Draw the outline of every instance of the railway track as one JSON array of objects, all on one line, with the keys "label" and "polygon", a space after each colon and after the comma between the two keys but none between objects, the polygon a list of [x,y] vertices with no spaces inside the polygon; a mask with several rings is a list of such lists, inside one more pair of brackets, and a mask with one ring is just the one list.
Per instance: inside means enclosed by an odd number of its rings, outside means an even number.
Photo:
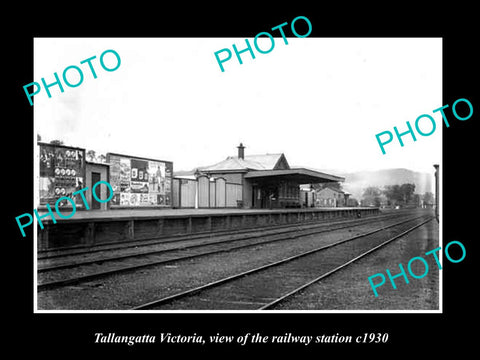
[{"label": "railway track", "polygon": [[[327,230],[335,230],[354,226],[357,224],[367,224],[372,222],[389,220],[395,218],[400,218],[397,213],[372,217],[365,219],[336,221],[330,223],[292,224],[273,226],[237,231],[233,234],[229,232],[196,235],[188,237],[184,237],[168,239],[161,239],[154,242],[150,241],[140,244],[136,242],[111,247],[102,245],[90,252],[86,251],[67,253],[63,255],[55,255],[51,257],[42,257],[37,259],[37,272],[41,273],[55,270],[66,269],[91,264],[100,263],[157,254],[180,249],[185,249],[203,246],[210,243],[225,243],[252,238],[257,238],[268,235],[292,233],[304,229],[311,229],[324,228]],[[408,216],[408,214],[399,214],[402,216]]]},{"label": "railway track", "polygon": [[[69,262],[80,262],[75,259],[82,259],[82,255],[89,258],[96,256],[101,259],[109,259],[101,254],[108,255],[116,251],[123,252],[134,251],[139,248],[146,248],[158,246],[167,246],[171,244],[179,245],[193,242],[197,243],[203,239],[210,240],[213,238],[220,238],[223,236],[232,236],[232,230],[184,235],[177,235],[166,238],[138,240],[119,243],[115,242],[84,248],[77,248],[42,251],[38,251],[37,256],[40,271],[44,268],[49,268],[48,264],[53,264]],[[408,215],[409,213],[390,213],[372,216],[360,219],[350,219],[330,222],[326,223],[322,222],[316,222],[309,224],[291,224],[271,225],[246,229],[239,229],[235,231],[235,235],[242,236],[247,236],[253,233],[263,232],[267,233],[271,231],[278,232],[286,231],[287,232],[299,227],[326,226],[342,224],[348,225],[358,223],[369,222]],[[42,263],[47,265],[43,267]]]},{"label": "railway track", "polygon": [[[206,239],[214,237],[219,237],[232,234],[232,229],[220,230],[209,232],[203,232],[192,234],[171,235],[166,238],[154,238],[122,242],[112,241],[111,242],[84,247],[68,248],[62,248],[50,250],[39,250],[37,253],[37,258],[39,261],[44,260],[53,260],[57,258],[66,258],[72,256],[91,255],[95,253],[100,253],[115,250],[123,250],[141,247],[155,246],[161,244],[177,243],[187,241]],[[235,230],[235,234],[246,234],[261,231],[277,230],[285,228],[287,229],[297,226],[310,225],[309,224],[277,224],[267,225],[245,229],[243,228]],[[355,220],[349,219],[330,222],[330,219],[328,224],[346,223],[368,219],[389,217],[401,215],[403,213],[392,214],[370,215],[365,218]],[[324,225],[327,223],[320,223]]]},{"label": "railway track", "polygon": [[[228,238],[224,240],[212,240],[201,242],[196,241],[180,244],[171,244],[171,248],[159,250],[138,252],[109,258],[91,259],[78,262],[62,264],[56,264],[38,269],[38,277],[37,290],[41,291],[80,283],[116,274],[137,270],[143,268],[225,252],[273,242],[290,240],[301,237],[352,227],[358,225],[363,225],[380,220],[376,219],[359,220],[326,224],[319,224],[290,227],[275,231],[257,231],[253,234],[245,234]],[[398,216],[382,218],[382,220],[398,219]]]},{"label": "railway track", "polygon": [[216,244],[234,242],[238,240],[254,239],[268,235],[285,234],[307,229],[316,229],[325,228],[325,232],[354,226],[357,224],[367,224],[381,220],[384,221],[389,219],[398,218],[398,215],[393,215],[386,215],[359,220],[347,220],[330,223],[294,224],[255,229],[250,229],[246,231],[239,231],[234,234],[230,232],[226,233],[195,236],[189,238],[181,239],[162,240],[154,243],[149,243],[145,245],[128,245],[124,247],[119,247],[107,248],[102,250],[96,249],[91,252],[84,252],[71,254],[67,254],[58,259],[60,256],[38,259],[37,272],[41,273],[56,270],[72,268],[84,265],[113,261],[164,253],[181,249],[189,249],[203,246],[214,243]]},{"label": "railway track", "polygon": [[389,225],[324,246],[237,274],[185,291],[136,306],[131,310],[178,310],[199,309],[260,310],[272,309],[280,303],[313,284],[348,266],[352,263],[376,251],[382,247],[431,221],[434,217],[423,216],[418,218],[404,221]]}]

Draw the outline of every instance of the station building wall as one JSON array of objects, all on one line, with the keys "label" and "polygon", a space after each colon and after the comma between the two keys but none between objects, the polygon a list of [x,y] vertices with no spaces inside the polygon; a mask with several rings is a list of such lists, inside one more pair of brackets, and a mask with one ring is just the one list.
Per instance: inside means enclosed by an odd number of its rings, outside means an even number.
[{"label": "station building wall", "polygon": [[[243,187],[241,183],[228,182],[225,178],[218,176],[211,178],[205,175],[201,175],[196,179],[173,178],[173,206],[176,208],[236,208],[242,205],[243,193]],[[233,176],[229,179],[235,179]]]}]

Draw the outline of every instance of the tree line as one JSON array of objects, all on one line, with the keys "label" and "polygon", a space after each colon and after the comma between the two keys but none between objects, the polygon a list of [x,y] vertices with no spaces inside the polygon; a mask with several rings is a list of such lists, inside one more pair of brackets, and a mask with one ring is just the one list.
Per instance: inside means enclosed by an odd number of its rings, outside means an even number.
[{"label": "tree line", "polygon": [[361,202],[361,206],[375,206],[379,207],[384,206],[390,207],[401,206],[418,206],[425,205],[429,206],[434,204],[434,196],[432,192],[427,192],[423,195],[415,193],[415,184],[409,183],[405,183],[400,185],[388,185],[383,187],[383,189],[375,186],[368,187],[364,190]]}]

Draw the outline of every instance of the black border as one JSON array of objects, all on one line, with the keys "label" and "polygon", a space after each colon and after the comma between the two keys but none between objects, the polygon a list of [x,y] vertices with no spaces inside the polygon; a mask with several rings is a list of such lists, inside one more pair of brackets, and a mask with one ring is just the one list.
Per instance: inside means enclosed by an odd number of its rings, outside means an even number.
[{"label": "black border", "polygon": [[[113,4],[89,6],[53,8],[34,4],[14,14],[22,14],[13,24],[14,51],[9,53],[9,74],[14,76],[7,85],[7,111],[18,119],[6,121],[4,131],[15,136],[15,147],[8,146],[7,159],[5,169],[20,174],[6,183],[8,200],[5,218],[8,232],[4,239],[13,268],[6,276],[9,303],[15,316],[5,326],[8,333],[7,346],[20,354],[60,358],[74,354],[117,355],[147,354],[154,357],[178,356],[188,350],[201,356],[209,350],[227,354],[263,351],[261,356],[270,356],[273,352],[324,355],[331,352],[339,356],[343,350],[352,351],[356,357],[363,351],[367,356],[402,354],[414,357],[440,355],[450,349],[455,354],[464,354],[474,345],[475,323],[468,320],[475,314],[475,290],[474,261],[477,256],[477,240],[473,230],[476,196],[473,168],[475,157],[474,125],[480,110],[478,99],[478,64],[475,11],[473,6],[462,4],[437,4],[435,8],[421,8],[418,4],[398,3],[382,8],[362,3],[329,5],[315,3],[302,9],[294,9],[291,3],[274,3],[262,12],[257,5],[223,3],[209,9],[202,3],[198,9],[185,3],[180,10],[157,4]],[[310,37],[443,37],[443,104],[450,104],[446,112],[452,126],[443,132],[443,216],[441,222],[444,244],[454,240],[461,241],[467,249],[467,257],[462,263],[452,264],[445,261],[443,270],[444,308],[443,314],[183,314],[33,314],[33,245],[32,230],[27,230],[27,238],[20,237],[14,217],[32,210],[33,196],[33,111],[25,97],[22,86],[33,81],[33,37],[231,37],[249,38],[300,15],[308,17],[314,27]],[[361,334],[365,332],[389,332],[390,338],[387,344],[341,346],[253,345],[246,347],[222,345],[196,346],[168,345],[143,346],[101,345],[93,343],[94,332],[141,335],[145,333],[157,334],[161,332],[212,335],[218,332],[228,335],[241,335],[247,332],[268,335],[289,332],[306,335],[320,333]],[[467,98],[474,106],[473,118],[463,122],[454,120],[450,107],[458,98]]]}]

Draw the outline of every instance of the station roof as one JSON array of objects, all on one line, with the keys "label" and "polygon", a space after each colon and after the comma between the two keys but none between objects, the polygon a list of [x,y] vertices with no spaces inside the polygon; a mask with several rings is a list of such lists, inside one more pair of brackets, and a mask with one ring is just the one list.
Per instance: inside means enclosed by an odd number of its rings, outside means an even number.
[{"label": "station roof", "polygon": [[218,163],[208,166],[197,168],[203,172],[219,172],[259,170],[271,170],[275,168],[282,158],[283,154],[279,153],[279,154],[250,155],[243,158],[232,156],[227,157],[226,159]]},{"label": "station roof", "polygon": [[294,181],[300,184],[316,183],[335,182],[341,182],[345,181],[345,178],[337,176],[324,173],[317,171],[305,168],[290,168],[292,169],[276,170],[262,170],[250,171],[243,177],[250,179],[267,180],[271,179],[280,180],[286,179],[284,180]]},{"label": "station roof", "polygon": [[337,182],[342,182],[346,180],[343,177],[335,176],[318,171],[302,167],[291,168],[286,159],[284,153],[278,153],[274,154],[249,155],[245,156],[229,156],[224,160],[213,165],[197,168],[196,171],[210,175],[230,173],[242,173],[246,179],[256,179],[263,182],[292,181],[301,184]]},{"label": "station roof", "polygon": [[351,194],[343,190],[338,189],[331,187],[329,187],[328,185],[322,189],[318,191],[320,193],[324,191],[331,190],[331,191],[339,193],[344,194],[350,195]]}]

